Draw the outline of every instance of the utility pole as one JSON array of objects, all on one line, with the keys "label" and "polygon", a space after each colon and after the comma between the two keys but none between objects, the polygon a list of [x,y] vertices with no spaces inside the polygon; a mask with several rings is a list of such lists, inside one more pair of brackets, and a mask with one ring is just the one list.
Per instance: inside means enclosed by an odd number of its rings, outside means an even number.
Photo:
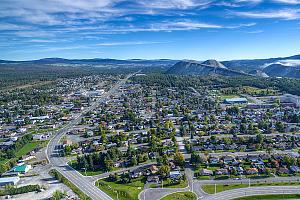
[{"label": "utility pole", "polygon": [[217,192],[217,184],[215,184],[215,195]]},{"label": "utility pole", "polygon": [[251,185],[250,179],[249,177],[249,189]]},{"label": "utility pole", "polygon": [[118,191],[116,191],[117,196],[117,200],[119,200],[119,198]]}]

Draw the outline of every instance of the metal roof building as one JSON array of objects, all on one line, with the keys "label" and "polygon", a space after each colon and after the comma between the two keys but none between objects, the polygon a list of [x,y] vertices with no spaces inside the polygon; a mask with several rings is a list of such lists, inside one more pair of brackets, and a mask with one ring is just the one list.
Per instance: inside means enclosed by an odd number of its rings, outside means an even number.
[{"label": "metal roof building", "polygon": [[235,104],[248,103],[248,100],[245,98],[227,98],[229,99],[226,99],[225,98],[224,103],[231,104]]},{"label": "metal roof building", "polygon": [[11,185],[16,185],[20,180],[20,178],[18,177],[7,177],[3,178],[0,178],[0,186]]}]

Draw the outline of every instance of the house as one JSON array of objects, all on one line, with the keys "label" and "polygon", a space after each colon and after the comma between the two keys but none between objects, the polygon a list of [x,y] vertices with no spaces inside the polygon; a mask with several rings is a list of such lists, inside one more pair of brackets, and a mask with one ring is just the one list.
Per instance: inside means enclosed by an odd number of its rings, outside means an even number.
[{"label": "house", "polygon": [[210,164],[218,164],[219,162],[219,158],[215,157],[210,157],[209,160]]},{"label": "house", "polygon": [[158,169],[156,165],[151,165],[150,168],[149,168],[151,173],[154,174],[158,172]]},{"label": "house", "polygon": [[137,178],[141,176],[142,176],[143,173],[140,171],[132,171],[134,172],[130,172],[129,176],[131,177],[129,178]]},{"label": "house", "polygon": [[176,180],[180,179],[182,175],[181,175],[180,171],[170,171],[169,175],[170,179],[176,179]]},{"label": "house", "polygon": [[226,169],[220,168],[222,169],[217,169],[215,172],[216,175],[227,175],[228,174],[228,170]]},{"label": "house", "polygon": [[175,162],[169,162],[169,165],[171,169],[175,169],[176,167],[177,166],[173,163]]},{"label": "house", "polygon": [[250,175],[257,174],[258,174],[258,169],[256,168],[250,168],[246,169],[246,174]]},{"label": "house", "polygon": [[300,167],[294,165],[290,167],[290,170],[294,173],[300,173]]},{"label": "house", "polygon": [[32,169],[32,166],[31,165],[21,164],[23,165],[18,165],[14,167],[13,167],[11,171],[14,172],[16,172],[24,174],[28,172],[28,171]]},{"label": "house", "polygon": [[288,169],[284,167],[280,167],[277,171],[278,174],[289,174],[289,170]]},{"label": "house", "polygon": [[235,157],[233,156],[227,155],[229,156],[224,156],[223,158],[224,164],[228,164],[234,162],[235,161]]},{"label": "house", "polygon": [[200,172],[201,175],[204,176],[208,176],[213,175],[213,171],[211,170],[206,169],[202,169]]},{"label": "house", "polygon": [[156,174],[155,176],[151,175],[153,176],[148,176],[147,178],[147,182],[153,182],[158,183],[159,182],[159,178]]},{"label": "house", "polygon": [[121,161],[117,161],[113,164],[114,166],[115,167],[121,167],[123,162]]},{"label": "house", "polygon": [[72,145],[72,141],[68,139],[67,139],[63,141],[63,145]]}]

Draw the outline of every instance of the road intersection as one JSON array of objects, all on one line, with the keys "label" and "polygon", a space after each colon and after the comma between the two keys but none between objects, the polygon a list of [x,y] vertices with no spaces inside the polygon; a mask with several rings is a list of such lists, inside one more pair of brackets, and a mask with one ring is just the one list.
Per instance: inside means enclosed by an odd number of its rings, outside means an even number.
[{"label": "road intersection", "polygon": [[[111,89],[89,107],[84,110],[81,114],[77,116],[65,126],[57,132],[48,144],[46,151],[46,155],[52,168],[58,171],[69,180],[83,192],[94,200],[111,200],[112,198],[95,186],[95,182],[99,179],[107,177],[112,173],[117,173],[115,172],[110,172],[95,176],[84,176],[67,164],[64,158],[59,157],[57,147],[60,143],[60,139],[74,126],[80,122],[85,113],[97,108],[100,103],[107,101],[110,95],[115,94],[120,86],[125,83],[127,79],[133,75],[130,75],[115,84]],[[214,194],[206,194],[201,188],[202,185],[207,184],[235,184],[248,183],[248,179],[238,180],[226,180],[218,181],[210,180],[202,181],[194,179],[193,171],[188,168],[185,171],[188,182],[188,187],[184,188],[151,188],[143,190],[139,195],[139,199],[144,200],[154,200],[159,199],[166,195],[176,192],[187,191],[191,191],[196,193],[199,199],[205,199],[210,200],[219,199],[228,199],[251,195],[264,194],[300,194],[300,186],[279,186],[257,187],[253,187],[243,188],[225,191]],[[124,169],[117,171],[119,173],[124,171],[133,170],[142,167],[146,167],[154,163],[146,163],[146,164]],[[278,182],[279,178],[273,178],[263,179],[263,181],[272,182]],[[279,180],[288,179],[285,181],[299,181],[297,177],[293,177],[293,180],[289,179],[292,177],[280,178]],[[185,153],[185,157],[188,158],[189,154]]]},{"label": "road intersection", "polygon": [[64,159],[60,158],[58,152],[57,147],[60,143],[60,139],[68,132],[68,130],[79,123],[84,115],[84,114],[97,108],[99,104],[105,102],[108,98],[112,94],[116,93],[117,89],[129,79],[133,74],[132,74],[116,83],[112,88],[99,99],[95,102],[93,102],[91,106],[87,108],[79,115],[56,133],[56,134],[50,141],[47,146],[46,153],[47,158],[52,168],[58,171],[69,180],[83,192],[94,200],[111,200],[112,198],[95,186],[94,181],[91,181],[89,177],[85,177],[77,171],[68,165],[66,163]]}]

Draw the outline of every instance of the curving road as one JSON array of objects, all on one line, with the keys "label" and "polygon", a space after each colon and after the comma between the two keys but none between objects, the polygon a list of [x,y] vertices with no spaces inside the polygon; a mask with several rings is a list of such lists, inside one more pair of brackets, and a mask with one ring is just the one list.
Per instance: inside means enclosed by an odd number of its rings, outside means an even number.
[{"label": "curving road", "polygon": [[263,187],[256,187],[244,188],[229,190],[212,195],[209,195],[202,199],[209,200],[225,200],[232,199],[245,196],[261,195],[266,194],[275,194],[282,195],[282,196],[284,200],[284,194],[300,194],[300,186],[267,186]]},{"label": "curving road", "polygon": [[63,158],[59,157],[57,147],[60,143],[60,139],[68,132],[68,130],[79,123],[84,115],[86,113],[97,108],[100,103],[104,102],[108,99],[110,95],[116,93],[118,88],[128,80],[133,74],[126,76],[126,78],[121,80],[114,85],[111,89],[89,107],[84,110],[81,114],[71,121],[64,127],[58,131],[54,137],[50,141],[46,149],[46,155],[52,168],[58,171],[75,185],[83,192],[94,200],[111,200],[113,199],[94,185],[94,181],[91,181],[89,177],[85,177],[75,170],[66,164],[65,160]]}]

